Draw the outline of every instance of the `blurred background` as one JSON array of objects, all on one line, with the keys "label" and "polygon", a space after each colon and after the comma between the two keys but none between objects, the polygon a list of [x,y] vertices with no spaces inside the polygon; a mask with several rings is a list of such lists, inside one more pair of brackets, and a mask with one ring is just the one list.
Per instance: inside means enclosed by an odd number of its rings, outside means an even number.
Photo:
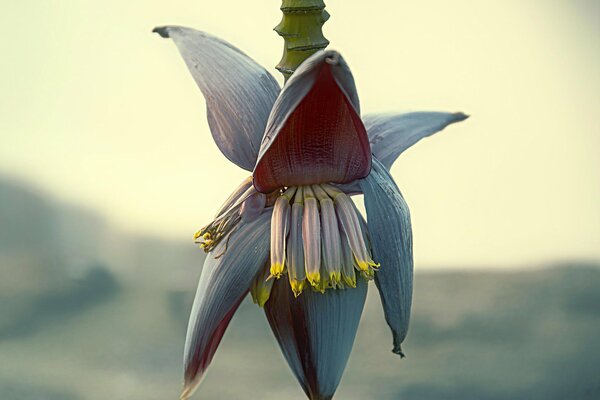
[{"label": "blurred background", "polygon": [[[598,115],[600,108],[600,2],[594,0],[374,1],[326,0],[331,18],[324,29],[332,47],[342,52],[354,72],[364,113],[417,110],[464,111],[473,117],[413,147],[391,169],[413,212],[416,274],[413,319],[402,362],[390,352],[391,340],[375,289],[371,290],[351,358],[336,399],[491,399],[596,399],[600,397],[600,138]],[[206,121],[204,101],[173,44],[150,33],[155,25],[178,24],[205,30],[230,41],[272,71],[281,56],[282,41],[271,29],[280,21],[279,1],[126,1],[24,0],[0,3],[0,359],[0,398],[26,400],[175,399],[181,387],[181,360],[186,323],[204,253],[193,245],[192,233],[211,220],[214,212],[246,173],[227,161],[212,142]],[[244,301],[227,332],[196,399],[304,399],[282,357],[260,309]]]}]

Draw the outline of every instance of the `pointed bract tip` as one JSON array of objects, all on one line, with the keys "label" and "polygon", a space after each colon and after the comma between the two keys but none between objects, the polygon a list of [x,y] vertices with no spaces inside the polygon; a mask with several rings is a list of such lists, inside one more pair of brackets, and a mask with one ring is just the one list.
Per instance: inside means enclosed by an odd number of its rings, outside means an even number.
[{"label": "pointed bract tip", "polygon": [[454,122],[460,122],[465,120],[469,118],[471,116],[462,112],[457,112],[453,114],[454,120]]},{"label": "pointed bract tip", "polygon": [[263,287],[261,288],[254,288],[250,291],[252,300],[254,304],[258,305],[262,309],[268,300],[269,300],[270,296],[270,287]]},{"label": "pointed bract tip", "polygon": [[335,65],[339,64],[341,56],[338,52],[333,50],[329,50],[325,59],[325,62],[330,65]]},{"label": "pointed bract tip", "polygon": [[401,359],[405,358],[406,357],[400,346],[396,347],[395,346],[392,350],[393,353],[399,355]]},{"label": "pointed bract tip", "polygon": [[179,400],[188,400],[194,391],[197,385],[191,384],[185,384],[185,385],[179,398]]},{"label": "pointed bract tip", "polygon": [[256,303],[260,308],[264,308],[265,305],[268,300],[269,300],[270,296],[270,292],[262,291],[260,294],[257,298]]},{"label": "pointed bract tip", "polygon": [[156,33],[160,35],[161,37],[166,38],[170,38],[169,33],[169,27],[167,26],[159,26],[161,27],[156,27],[151,31],[154,33]]}]

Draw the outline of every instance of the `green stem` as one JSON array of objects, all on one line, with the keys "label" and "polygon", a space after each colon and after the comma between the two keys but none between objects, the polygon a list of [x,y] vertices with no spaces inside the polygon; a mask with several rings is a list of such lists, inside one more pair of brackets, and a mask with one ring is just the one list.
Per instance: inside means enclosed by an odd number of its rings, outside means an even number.
[{"label": "green stem", "polygon": [[284,49],[282,58],[276,68],[283,74],[286,81],[303,61],[317,51],[328,46],[329,42],[323,35],[322,31],[322,27],[329,17],[329,14],[324,10],[325,5],[323,0],[282,0],[281,10],[283,14],[282,20],[274,29],[284,40]]}]

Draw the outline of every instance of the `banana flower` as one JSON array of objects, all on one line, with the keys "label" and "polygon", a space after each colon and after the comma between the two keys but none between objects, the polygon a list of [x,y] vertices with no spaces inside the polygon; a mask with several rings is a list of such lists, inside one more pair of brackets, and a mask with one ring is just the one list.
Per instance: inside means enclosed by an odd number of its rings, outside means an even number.
[{"label": "banana flower", "polygon": [[[154,29],[163,37],[173,39],[206,100],[208,121],[213,138],[226,158],[252,174],[228,198],[211,223],[194,235],[207,253],[190,316],[184,352],[184,387],[181,399],[187,399],[198,386],[235,311],[248,293],[262,307],[285,358],[308,398],[315,400],[331,399],[340,381],[351,351],[366,297],[369,280],[374,279],[393,338],[393,352],[403,356],[401,345],[407,334],[411,305],[413,273],[412,238],[409,210],[403,196],[388,171],[399,154],[423,138],[467,117],[461,113],[421,112],[393,115],[360,116],[359,100],[350,68],[336,51],[319,51],[303,62],[282,89],[267,71],[231,44],[208,34],[184,27],[169,26]],[[366,221],[358,211],[350,196],[364,193]]]}]

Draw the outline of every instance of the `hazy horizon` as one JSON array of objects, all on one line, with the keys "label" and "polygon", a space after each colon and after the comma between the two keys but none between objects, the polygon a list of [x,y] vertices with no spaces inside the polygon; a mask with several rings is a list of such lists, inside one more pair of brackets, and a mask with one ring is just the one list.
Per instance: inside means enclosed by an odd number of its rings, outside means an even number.
[{"label": "hazy horizon", "polygon": [[[155,240],[173,244],[186,253],[184,254],[193,261],[189,266],[190,270],[200,270],[204,259],[204,252],[195,244],[191,234],[185,241],[175,237],[154,232],[141,232],[129,229],[116,222],[99,210],[94,209],[86,205],[63,199],[55,193],[51,193],[26,181],[5,175],[0,170],[0,200],[2,200],[3,189],[19,189],[39,198],[51,207],[57,207],[60,211],[59,215],[70,212],[80,215],[84,215],[95,222],[101,224],[103,228],[120,236],[141,240]],[[454,271],[458,272],[466,270],[474,272],[483,272],[487,270],[498,272],[511,272],[523,270],[529,270],[533,271],[573,264],[581,264],[600,265],[600,258],[573,257],[569,258],[542,259],[529,263],[500,264],[492,262],[485,264],[428,264],[424,263],[415,265],[415,272],[423,271],[432,272]],[[4,225],[4,235],[12,234],[13,227]],[[14,204],[1,203],[5,206],[11,206],[14,210]],[[31,237],[33,241],[35,236],[33,227]],[[91,231],[95,227],[89,227]]]}]

